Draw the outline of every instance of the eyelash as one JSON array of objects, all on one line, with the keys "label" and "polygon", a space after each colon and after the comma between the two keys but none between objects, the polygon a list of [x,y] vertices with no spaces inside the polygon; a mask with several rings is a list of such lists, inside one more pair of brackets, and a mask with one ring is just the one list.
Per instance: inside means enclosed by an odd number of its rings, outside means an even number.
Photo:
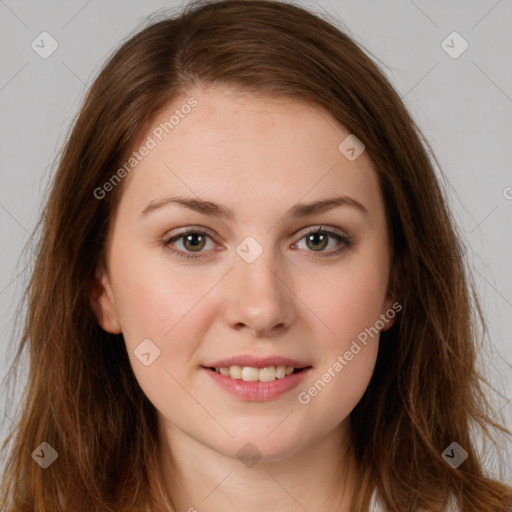
[{"label": "eyelash", "polygon": [[[319,229],[314,228],[305,233],[299,240],[300,241],[312,234],[326,234],[336,239],[342,245],[338,248],[325,253],[321,251],[317,254],[321,254],[324,258],[335,256],[341,253],[352,245],[351,239],[349,237],[342,235],[335,231],[329,229],[325,229],[321,225]],[[163,241],[163,246],[167,248],[179,257],[191,260],[204,257],[201,255],[203,251],[196,253],[192,253],[175,249],[171,244],[176,241],[181,239],[191,234],[198,234],[213,239],[207,232],[199,230],[188,230]],[[310,253],[315,251],[306,251]]]}]

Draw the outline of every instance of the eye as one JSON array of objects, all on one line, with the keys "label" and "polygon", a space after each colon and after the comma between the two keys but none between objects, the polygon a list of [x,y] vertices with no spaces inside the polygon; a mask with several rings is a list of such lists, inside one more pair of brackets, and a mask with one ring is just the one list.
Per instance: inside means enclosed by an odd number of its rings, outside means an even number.
[{"label": "eye", "polygon": [[[334,256],[351,246],[350,238],[332,229],[327,229],[322,226],[309,229],[305,235],[297,242],[293,245],[297,246],[302,240],[306,241],[307,252],[314,252],[319,253],[324,257]],[[183,232],[164,241],[162,246],[166,247],[178,256],[187,259],[194,259],[202,257],[201,254],[206,246],[208,240],[213,241],[212,237],[205,231],[195,229]],[[329,244],[330,239],[335,241],[334,248],[329,251],[324,250]],[[179,241],[184,249],[177,249],[174,244]]]},{"label": "eye", "polygon": [[[305,240],[306,247],[311,250],[310,252],[314,252],[321,253],[321,255],[326,257],[336,255],[351,246],[351,242],[349,237],[333,229],[328,229],[321,226],[318,228],[310,228],[306,234],[294,245],[298,245],[303,240]],[[323,250],[329,245],[329,239],[335,239],[334,249],[327,251]]]},{"label": "eye", "polygon": [[[212,238],[206,232],[198,230],[189,230],[164,241],[164,246],[169,248],[174,253],[180,257],[191,259],[201,257],[201,254],[193,254],[196,253],[201,253],[206,244],[207,239],[212,240]],[[178,250],[172,245],[179,240],[184,248],[184,250]]]}]

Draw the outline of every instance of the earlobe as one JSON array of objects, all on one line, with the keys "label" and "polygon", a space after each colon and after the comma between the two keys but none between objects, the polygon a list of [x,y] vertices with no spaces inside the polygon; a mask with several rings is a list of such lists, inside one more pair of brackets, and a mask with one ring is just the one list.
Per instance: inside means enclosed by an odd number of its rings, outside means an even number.
[{"label": "earlobe", "polygon": [[99,325],[106,331],[112,334],[118,334],[122,332],[121,326],[118,318],[115,301],[113,295],[109,279],[105,270],[101,267],[96,270],[94,278],[90,288],[89,300],[91,307],[95,314]]},{"label": "earlobe", "polygon": [[396,300],[395,296],[389,293],[385,302],[385,308],[380,317],[384,324],[383,329],[382,327],[381,332],[389,330],[395,323],[397,317],[402,308],[401,304]]},{"label": "earlobe", "polygon": [[403,257],[399,260],[394,262],[392,268],[390,275],[390,283],[386,295],[386,299],[384,303],[384,310],[381,317],[386,325],[380,331],[385,331],[391,328],[395,324],[397,316],[403,308],[401,301],[403,287],[402,283],[405,276],[407,265],[407,259]]}]

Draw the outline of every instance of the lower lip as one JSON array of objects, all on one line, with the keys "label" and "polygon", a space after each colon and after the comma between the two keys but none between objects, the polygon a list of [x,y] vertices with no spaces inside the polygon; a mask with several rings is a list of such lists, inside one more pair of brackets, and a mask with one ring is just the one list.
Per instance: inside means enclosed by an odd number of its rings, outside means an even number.
[{"label": "lower lip", "polygon": [[311,368],[306,368],[298,373],[294,373],[281,379],[276,379],[270,382],[250,381],[245,381],[228,377],[204,367],[203,368],[211,378],[224,389],[241,399],[249,401],[265,401],[273,399],[283,394],[297,386],[300,383]]}]

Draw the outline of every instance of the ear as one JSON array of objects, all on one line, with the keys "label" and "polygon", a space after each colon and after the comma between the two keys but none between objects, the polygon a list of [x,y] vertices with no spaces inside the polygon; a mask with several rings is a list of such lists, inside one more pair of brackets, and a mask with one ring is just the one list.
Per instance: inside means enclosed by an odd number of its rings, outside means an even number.
[{"label": "ear", "polygon": [[381,317],[385,324],[381,331],[386,331],[392,327],[395,323],[398,313],[403,309],[402,300],[403,281],[405,278],[407,270],[407,258],[405,254],[402,258],[398,258],[393,261],[388,288],[383,306],[383,310],[381,313]]},{"label": "ear", "polygon": [[102,265],[96,269],[95,275],[90,287],[89,301],[98,321],[98,324],[106,331],[113,334],[118,334],[122,332],[121,325],[118,319],[117,309],[108,275]]}]

